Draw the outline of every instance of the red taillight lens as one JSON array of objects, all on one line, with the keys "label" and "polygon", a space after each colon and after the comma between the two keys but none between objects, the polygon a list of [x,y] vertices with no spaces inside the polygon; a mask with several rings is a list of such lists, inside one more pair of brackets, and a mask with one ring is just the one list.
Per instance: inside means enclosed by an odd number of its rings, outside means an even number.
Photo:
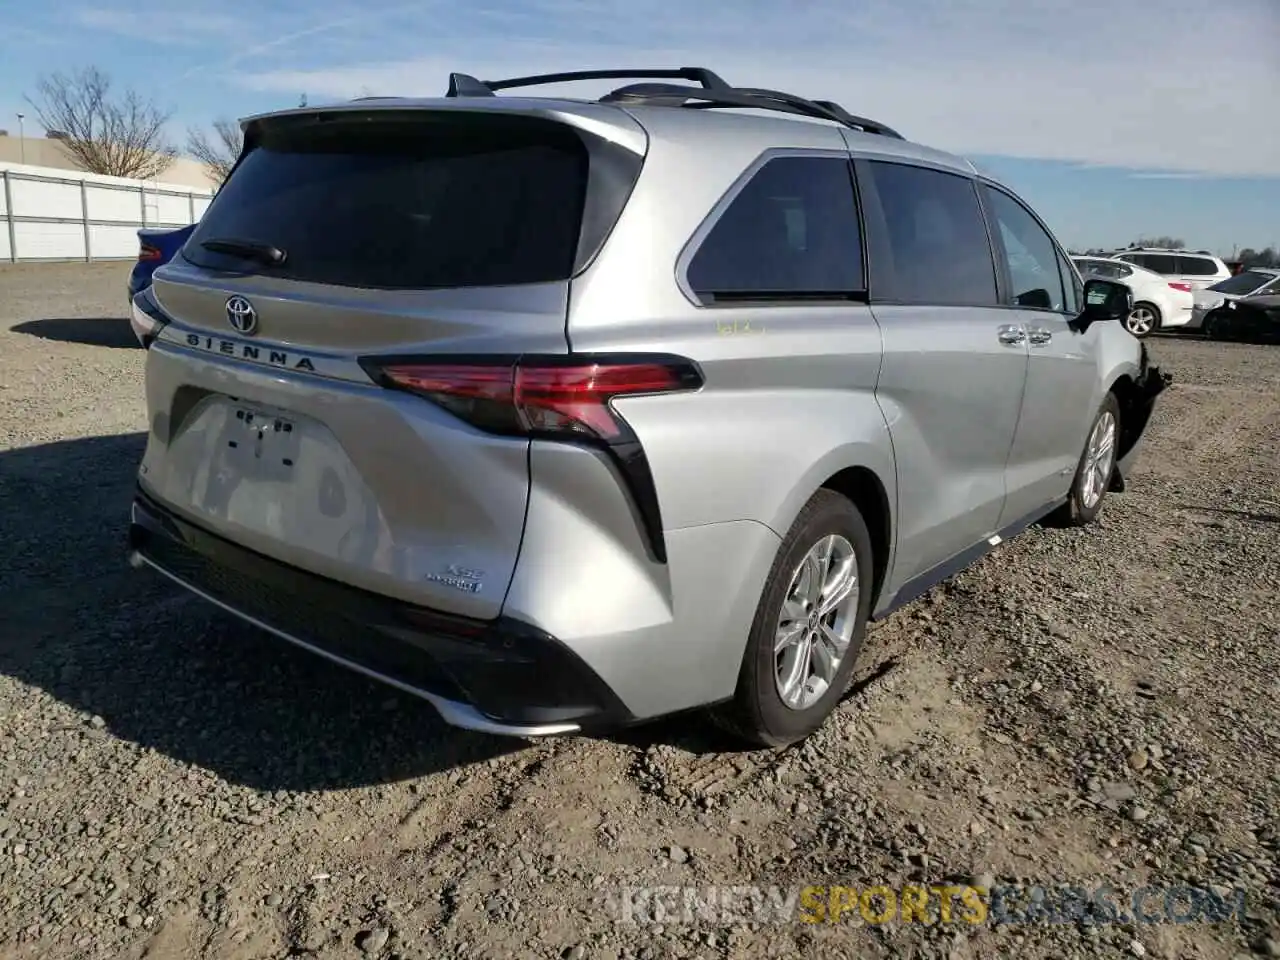
[{"label": "red taillight lens", "polygon": [[587,432],[606,440],[617,440],[623,431],[607,403],[614,397],[625,395],[663,393],[687,388],[679,371],[670,366],[656,363],[598,364],[561,368],[517,365],[515,379],[515,399],[526,428],[532,433]]},{"label": "red taillight lens", "polygon": [[614,397],[692,390],[703,383],[695,365],[681,358],[604,358],[594,359],[524,358],[479,364],[442,362],[435,359],[381,363],[372,358],[365,361],[366,368],[382,385],[424,396],[480,429],[503,434],[576,436],[613,442],[629,439],[631,433],[608,405]]},{"label": "red taillight lens", "polygon": [[160,250],[149,244],[141,243],[138,261],[153,261],[161,259],[162,254]]},{"label": "red taillight lens", "polygon": [[1190,283],[1174,282],[1169,282],[1169,286],[1174,289],[1183,292],[1193,292],[1193,287]]}]

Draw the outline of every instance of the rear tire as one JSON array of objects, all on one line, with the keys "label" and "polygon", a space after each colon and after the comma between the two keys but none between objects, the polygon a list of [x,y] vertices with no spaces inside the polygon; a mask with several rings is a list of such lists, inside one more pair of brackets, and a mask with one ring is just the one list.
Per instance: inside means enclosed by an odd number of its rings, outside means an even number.
[{"label": "rear tire", "polygon": [[1146,337],[1160,329],[1162,319],[1159,309],[1153,304],[1143,301],[1135,304],[1125,319],[1124,324],[1127,330],[1133,335],[1141,339]]},{"label": "rear tire", "polygon": [[1093,522],[1100,512],[1114,473],[1121,428],[1119,403],[1114,393],[1107,393],[1090,428],[1066,503],[1047,518],[1051,526],[1084,527]]},{"label": "rear tire", "polygon": [[711,710],[714,721],[732,734],[756,746],[779,747],[804,739],[821,726],[845,693],[863,641],[872,598],[873,550],[866,523],[854,504],[836,492],[822,488],[806,503],[782,544],[771,569],[752,624],[734,699]]}]

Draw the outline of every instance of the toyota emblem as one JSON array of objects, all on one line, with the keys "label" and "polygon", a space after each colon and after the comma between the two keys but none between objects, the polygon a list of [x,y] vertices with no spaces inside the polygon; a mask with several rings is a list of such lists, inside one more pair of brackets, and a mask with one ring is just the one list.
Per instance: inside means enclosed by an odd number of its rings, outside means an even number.
[{"label": "toyota emblem", "polygon": [[257,327],[257,315],[255,309],[245,297],[237,295],[229,298],[225,305],[227,320],[231,328],[244,335],[252,335]]}]

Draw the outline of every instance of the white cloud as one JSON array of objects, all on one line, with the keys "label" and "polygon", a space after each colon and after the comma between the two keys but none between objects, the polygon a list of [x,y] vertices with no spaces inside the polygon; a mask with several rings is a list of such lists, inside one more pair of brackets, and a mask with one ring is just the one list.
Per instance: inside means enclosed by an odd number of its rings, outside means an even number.
[{"label": "white cloud", "polygon": [[[1280,177],[1280,126],[1271,122],[1280,88],[1280,8],[1274,0],[1164,0],[1157,11],[1140,0],[1077,0],[1066,6],[1011,0],[862,0],[735,1],[731,4],[696,5],[680,0],[529,0],[513,10],[489,4],[437,7],[421,15],[415,32],[389,23],[376,52],[327,63],[299,51],[288,68],[246,70],[243,61],[229,80],[250,89],[340,99],[368,90],[383,94],[438,95],[451,69],[491,77],[601,66],[706,65],[737,85],[777,87],[814,98],[836,99],[850,111],[879,119],[917,141],[962,153],[1052,159],[1161,172]],[[577,95],[596,95],[602,86],[564,87]],[[409,53],[430,45],[430,55]]]},{"label": "white cloud", "polygon": [[1136,172],[1129,175],[1131,179],[1150,180],[1197,180],[1206,179],[1206,173],[1167,171],[1156,171],[1154,172]]},{"label": "white cloud", "polygon": [[155,11],[143,7],[129,8],[84,7],[74,10],[71,16],[75,26],[157,44],[200,45],[216,37],[233,38],[242,26],[233,16],[176,8],[166,9],[164,16],[156,16]]}]

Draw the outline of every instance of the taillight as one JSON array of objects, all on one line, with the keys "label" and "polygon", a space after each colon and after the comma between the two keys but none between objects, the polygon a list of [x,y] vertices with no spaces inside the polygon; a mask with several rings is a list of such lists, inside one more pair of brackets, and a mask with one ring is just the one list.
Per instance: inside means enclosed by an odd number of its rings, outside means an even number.
[{"label": "taillight", "polygon": [[376,357],[361,360],[367,372],[385,387],[413,392],[431,401],[478,428],[495,433],[553,438],[594,440],[612,444],[634,440],[626,424],[609,404],[616,397],[694,390],[703,384],[698,370],[690,361],[672,357],[522,357],[479,362],[469,359],[461,363],[438,358],[379,361]]},{"label": "taillight", "polygon": [[1193,287],[1190,283],[1176,282],[1169,282],[1168,286],[1176,290],[1183,292],[1193,292]]},{"label": "taillight", "polygon": [[147,287],[134,296],[131,305],[131,327],[141,346],[145,349],[149,347],[169,321],[168,317],[160,308],[153,295],[151,288]]},{"label": "taillight", "polygon": [[604,448],[625,481],[637,509],[653,560],[666,563],[665,544],[656,488],[644,449],[628,424],[611,406],[615,398],[692,391],[704,385],[700,370],[690,360],[666,355],[556,356],[525,355],[504,357],[412,358],[365,357],[359,362],[380,386],[419,395],[479,429],[495,434],[584,443]]},{"label": "taillight", "polygon": [[153,261],[161,259],[162,255],[159,249],[147,243],[141,243],[138,258],[139,261]]}]

